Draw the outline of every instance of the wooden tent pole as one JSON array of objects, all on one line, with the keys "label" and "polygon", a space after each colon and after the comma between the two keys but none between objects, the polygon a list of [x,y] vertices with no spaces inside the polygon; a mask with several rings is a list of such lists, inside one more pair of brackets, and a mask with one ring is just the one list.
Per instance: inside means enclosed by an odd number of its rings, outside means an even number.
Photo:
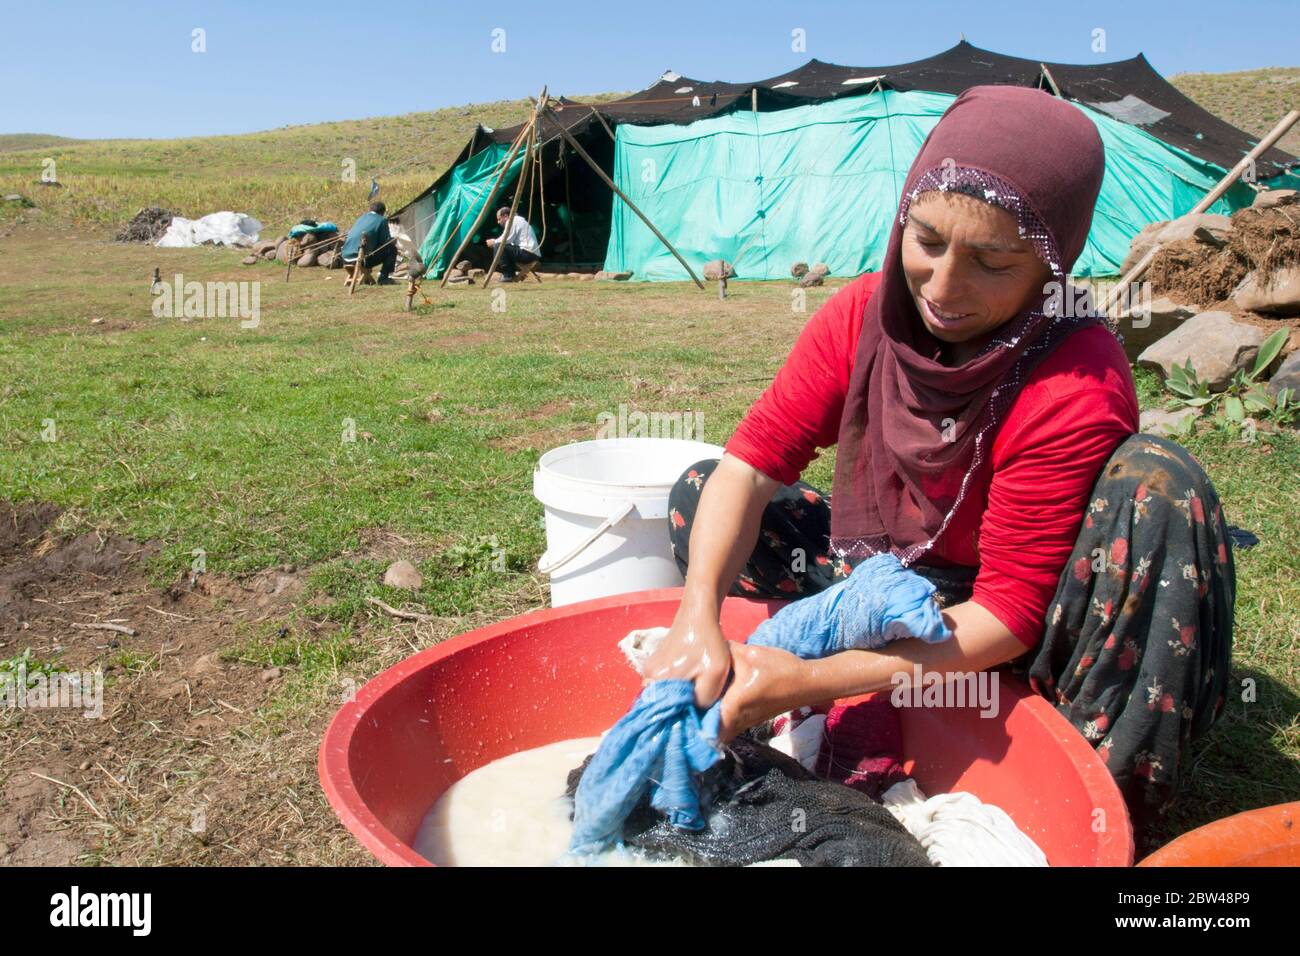
[{"label": "wooden tent pole", "polygon": [[[1194,215],[1202,213],[1217,201],[1255,160],[1278,141],[1300,118],[1300,111],[1292,110],[1286,114],[1264,138],[1225,175],[1213,189],[1185,215]],[[1159,251],[1159,246],[1153,246],[1118,282],[1108,293],[1099,310],[1104,314],[1108,314],[1122,293],[1145,273]]]},{"label": "wooden tent pole", "polygon": [[1040,62],[1040,68],[1042,75],[1048,82],[1055,96],[1060,97],[1062,96],[1060,89],[1050,71],[1047,67],[1045,63]]},{"label": "wooden tent pole", "polygon": [[569,165],[567,158],[565,158],[564,172],[565,176],[565,206],[567,214],[567,221],[569,245],[569,257],[571,266],[575,264],[574,232],[573,227],[573,210],[571,200]]},{"label": "wooden tent pole", "polygon": [[536,141],[536,124],[538,115],[535,110],[528,123],[528,134],[525,144],[525,156],[517,182],[516,188],[510,209],[506,227],[495,246],[495,251],[488,269],[485,275],[484,288],[487,289],[505,246],[509,227],[513,222],[519,203],[524,182],[529,178],[529,165],[532,159],[532,151]]},{"label": "wooden tent pole", "polygon": [[614,133],[603,116],[592,106],[592,112],[596,117],[610,138],[611,142],[616,142],[616,138]]},{"label": "wooden tent pole", "polygon": [[[475,219],[473,224],[451,258],[452,266],[457,262],[472,240],[474,233],[479,227],[486,214],[496,190],[514,158],[524,137],[529,131],[529,126],[525,125],[516,138],[504,159],[496,177],[485,197],[483,205]],[[445,269],[440,284],[440,288],[446,287],[450,271],[450,267]]]},{"label": "wooden tent pole", "polygon": [[541,180],[541,154],[544,147],[537,145],[537,131],[534,127],[533,138],[534,148],[530,150],[526,161],[529,167],[528,181],[525,188],[528,198],[528,206],[525,218],[531,224],[535,188]]},{"label": "wooden tent pole", "polygon": [[542,108],[559,127],[562,136],[587,163],[614,193],[625,202],[628,206],[666,247],[686,270],[699,289],[704,290],[704,285],[686,261],[664,235],[660,232],[643,212],[615,185],[613,181],[590,156],[566,128],[559,124],[558,119],[543,101]]}]

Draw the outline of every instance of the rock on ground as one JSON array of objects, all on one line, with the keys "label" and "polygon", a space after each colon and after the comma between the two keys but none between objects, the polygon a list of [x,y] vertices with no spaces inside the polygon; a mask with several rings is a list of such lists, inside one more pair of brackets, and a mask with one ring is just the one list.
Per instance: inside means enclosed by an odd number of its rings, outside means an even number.
[{"label": "rock on ground", "polygon": [[1217,247],[1223,244],[1232,229],[1232,221],[1228,216],[1204,213],[1200,214],[1188,214],[1171,221],[1152,223],[1139,232],[1131,242],[1129,252],[1120,268],[1121,274],[1126,274],[1152,247],[1163,246],[1185,239],[1193,239],[1198,242]]},{"label": "rock on ground", "polygon": [[710,281],[717,281],[726,278],[732,278],[735,274],[732,265],[723,259],[715,259],[706,263],[703,268],[703,278]]},{"label": "rock on ground", "polygon": [[1257,193],[1252,203],[1252,208],[1270,208],[1281,205],[1287,205],[1300,201],[1300,191],[1292,189],[1279,189],[1277,190],[1263,190]]},{"label": "rock on ground", "polygon": [[1228,312],[1213,311],[1201,313],[1183,322],[1180,327],[1144,350],[1138,358],[1139,365],[1157,370],[1167,378],[1175,364],[1182,366],[1190,362],[1199,380],[1206,381],[1212,391],[1222,391],[1238,369],[1248,369],[1257,356],[1259,347],[1269,334],[1263,329],[1237,322]]},{"label": "rock on ground", "polygon": [[1233,302],[1242,310],[1289,316],[1300,314],[1300,265],[1294,265],[1265,273],[1260,270],[1251,271],[1233,294]]},{"label": "rock on ground", "polygon": [[1132,315],[1118,319],[1120,332],[1123,336],[1125,352],[1130,362],[1135,361],[1144,350],[1177,329],[1187,319],[1192,317],[1198,311],[1195,306],[1182,304],[1163,296],[1152,300],[1150,315]]},{"label": "rock on ground", "polygon": [[630,279],[633,273],[629,271],[614,272],[601,270],[595,274],[595,279],[601,280],[625,281]]},{"label": "rock on ground", "polygon": [[1285,359],[1269,381],[1268,389],[1275,397],[1283,388],[1291,388],[1296,396],[1300,396],[1300,350],[1293,353]]},{"label": "rock on ground", "polygon": [[411,562],[404,560],[399,560],[391,563],[384,575],[383,582],[385,586],[410,590],[417,590],[422,586],[423,580],[422,576]]},{"label": "rock on ground", "polygon": [[1201,410],[1194,408],[1187,408],[1173,411],[1166,411],[1158,409],[1152,409],[1141,412],[1139,430],[1144,433],[1160,436],[1174,435],[1185,420],[1198,418]]}]

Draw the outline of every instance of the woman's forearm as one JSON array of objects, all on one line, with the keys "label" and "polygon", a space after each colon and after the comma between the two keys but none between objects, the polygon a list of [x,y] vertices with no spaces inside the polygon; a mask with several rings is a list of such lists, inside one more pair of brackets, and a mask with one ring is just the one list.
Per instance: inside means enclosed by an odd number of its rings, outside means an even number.
[{"label": "woman's forearm", "polygon": [[710,616],[716,621],[723,599],[753,551],[758,535],[763,511],[779,487],[779,483],[737,458],[725,454],[703,487],[689,541],[689,564],[682,606],[685,613]]},{"label": "woman's forearm", "polygon": [[951,639],[933,645],[914,639],[895,641],[882,651],[850,650],[823,659],[803,662],[798,680],[801,685],[796,695],[806,703],[814,703],[888,689],[896,685],[895,675],[904,674],[911,683],[918,663],[923,673],[939,672],[946,681],[960,674],[985,670],[1015,658],[1025,652],[1025,645],[992,613],[972,600],[943,611],[945,620],[953,634]]}]

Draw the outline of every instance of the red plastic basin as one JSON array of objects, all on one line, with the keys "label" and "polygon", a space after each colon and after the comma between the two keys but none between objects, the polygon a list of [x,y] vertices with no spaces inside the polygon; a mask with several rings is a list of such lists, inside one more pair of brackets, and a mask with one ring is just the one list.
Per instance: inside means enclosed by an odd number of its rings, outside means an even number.
[{"label": "red plastic basin", "polygon": [[[318,771],[325,794],[342,822],[382,863],[393,865],[430,865],[410,846],[426,813],[450,785],[473,770],[503,756],[566,739],[599,735],[621,717],[640,690],[640,682],[615,642],[632,629],[669,624],[678,608],[680,587],[609,597],[531,613],[457,636],[397,664],[366,684],[333,718],[319,749]],[[980,718],[978,708],[901,708],[905,765],[927,795],[963,789],[1003,808],[1043,850],[1052,865],[1132,865],[1134,848],[1127,810],[1111,775],[1081,735],[1047,703],[1018,682],[1000,674],[998,717]],[[721,624],[728,639],[742,640],[782,603],[727,598]]]}]

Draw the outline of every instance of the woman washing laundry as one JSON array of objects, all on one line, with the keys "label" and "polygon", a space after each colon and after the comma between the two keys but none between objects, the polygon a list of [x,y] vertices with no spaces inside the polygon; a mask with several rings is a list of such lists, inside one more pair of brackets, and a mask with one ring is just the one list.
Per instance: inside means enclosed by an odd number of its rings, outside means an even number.
[{"label": "woman washing laundry", "polygon": [[[699,462],[681,477],[669,502],[674,551],[687,576],[684,596],[671,630],[643,672],[653,679],[691,679],[699,708],[721,699],[722,740],[797,706],[891,688],[894,675],[921,668],[953,676],[1008,665],[1058,708],[1097,750],[1123,791],[1140,832],[1175,796],[1188,744],[1212,724],[1223,706],[1230,658],[1235,587],[1231,544],[1217,494],[1194,458],[1174,443],[1137,433],[1138,399],[1122,346],[1101,318],[1054,307],[1073,300],[1067,275],[1086,242],[1103,173],[1103,146],[1094,126],[1075,106],[1037,90],[987,86],[970,89],[956,100],[927,138],[907,177],[881,272],[862,276],[842,289],[811,318],[774,381],[740,423],[720,461]],[[840,613],[836,588],[857,567],[872,575],[880,555],[893,555],[909,577],[934,584],[950,635],[885,633],[815,661],[779,648],[799,643],[791,637],[729,645],[718,626],[725,594],[800,599],[768,628],[818,628]],[[832,499],[797,479],[820,448],[837,445]],[[869,579],[856,582],[861,601],[890,601]]]}]

